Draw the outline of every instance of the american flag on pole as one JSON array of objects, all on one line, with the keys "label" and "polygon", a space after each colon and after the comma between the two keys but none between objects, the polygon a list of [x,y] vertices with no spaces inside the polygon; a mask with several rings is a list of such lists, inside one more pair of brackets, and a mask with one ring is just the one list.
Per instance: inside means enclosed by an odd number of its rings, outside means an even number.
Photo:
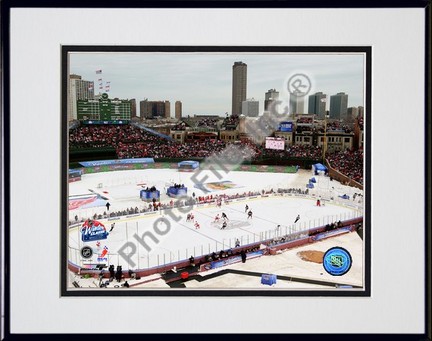
[{"label": "american flag on pole", "polygon": [[96,74],[101,74],[102,72],[101,68],[100,70],[96,70]]}]

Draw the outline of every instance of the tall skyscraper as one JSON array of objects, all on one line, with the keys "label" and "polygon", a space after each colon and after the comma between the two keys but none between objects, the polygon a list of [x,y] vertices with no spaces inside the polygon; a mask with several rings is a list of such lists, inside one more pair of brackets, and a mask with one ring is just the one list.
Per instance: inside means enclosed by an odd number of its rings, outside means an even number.
[{"label": "tall skyscraper", "polygon": [[323,92],[318,92],[314,94],[309,96],[308,103],[308,113],[310,114],[314,114],[318,116],[318,118],[324,118],[324,117],[326,110],[326,99],[327,95],[322,93]]},{"label": "tall skyscraper", "polygon": [[170,102],[168,101],[148,101],[148,99],[144,99],[146,100],[140,101],[140,117],[143,118],[153,118],[157,117],[164,118],[170,118]]},{"label": "tall skyscraper", "polygon": [[169,101],[165,101],[165,118],[170,118],[171,116],[170,103]]},{"label": "tall skyscraper", "polygon": [[131,107],[131,115],[132,117],[137,116],[136,105],[136,99],[130,99]]},{"label": "tall skyscraper", "polygon": [[290,93],[289,113],[292,114],[303,114],[304,112],[304,100],[305,94],[301,92],[297,92],[295,93]]},{"label": "tall skyscraper", "polygon": [[349,122],[354,122],[354,120],[358,115],[358,108],[356,107],[349,107],[347,110],[347,111],[346,115],[341,118]]},{"label": "tall skyscraper", "polygon": [[77,100],[94,99],[94,82],[90,81],[82,80],[81,76],[73,74],[69,75],[68,104],[68,120],[77,120]]},{"label": "tall skyscraper", "polygon": [[175,104],[175,118],[179,120],[182,118],[182,102],[180,101],[176,101]]},{"label": "tall skyscraper", "polygon": [[247,90],[247,64],[241,62],[235,62],[233,66],[232,91],[232,115],[240,115],[242,110],[242,102],[246,100]]},{"label": "tall skyscraper", "polygon": [[148,99],[144,99],[146,100],[140,101],[140,117],[145,119],[146,118],[152,118],[152,102],[148,101]]},{"label": "tall skyscraper", "polygon": [[330,98],[330,119],[341,119],[345,116],[346,116],[348,104],[348,95],[343,92],[341,92],[334,95],[333,94]]},{"label": "tall skyscraper", "polygon": [[244,115],[248,117],[258,117],[259,113],[259,102],[252,98],[242,102],[242,115]]},{"label": "tall skyscraper", "polygon": [[265,94],[264,110],[267,111],[268,111],[270,106],[274,101],[279,99],[279,92],[274,89],[269,89]]}]

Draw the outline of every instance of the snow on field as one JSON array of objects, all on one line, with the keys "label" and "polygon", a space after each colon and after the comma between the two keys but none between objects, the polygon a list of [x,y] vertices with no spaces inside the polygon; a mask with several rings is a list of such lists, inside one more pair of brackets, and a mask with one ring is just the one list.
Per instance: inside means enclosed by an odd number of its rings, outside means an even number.
[{"label": "snow on field", "polygon": [[[123,270],[143,269],[203,255],[234,247],[236,239],[243,245],[299,231],[306,231],[310,228],[363,215],[361,200],[351,201],[352,195],[362,191],[341,184],[324,176],[315,176],[317,183],[307,196],[276,196],[247,198],[230,202],[219,207],[214,204],[193,207],[190,212],[181,212],[177,209],[153,212],[129,217],[120,217],[116,220],[99,219],[108,228],[115,221],[115,227],[106,240],[87,242],[81,240],[79,225],[69,228],[68,239],[68,259],[76,264],[83,265],[80,249],[85,245],[91,246],[97,258],[105,247],[109,252],[106,257],[109,264],[122,265]],[[76,216],[82,219],[106,212],[105,202],[110,201],[110,212],[136,207],[140,210],[149,205],[140,199],[139,192],[142,188],[154,186],[161,191],[161,202],[168,203],[171,199],[165,193],[166,188],[173,183],[184,184],[188,189],[188,195],[194,192],[196,196],[242,193],[252,191],[266,191],[293,188],[304,190],[312,175],[310,171],[300,170],[296,173],[231,172],[227,174],[205,171],[197,173],[183,173],[169,169],[151,169],[121,171],[83,175],[82,180],[69,184],[69,197],[99,194],[98,200],[89,205],[69,210],[70,221]],[[309,263],[299,259],[296,249],[286,251],[279,255],[258,257],[245,263],[234,264],[229,267],[262,272],[273,272],[283,276],[300,276],[318,279],[332,276],[323,273],[322,265]],[[348,247],[353,251],[356,263],[347,279],[350,284],[362,285],[363,243],[355,232],[303,247],[324,249],[335,245]],[[229,274],[203,282],[189,281],[186,287],[261,287],[259,279],[248,276]],[[318,285],[282,281],[272,286],[278,288],[316,288]],[[169,286],[157,277],[145,283],[137,283],[136,288],[156,287],[161,288]],[[224,212],[228,217],[228,226],[222,230],[222,220],[215,222],[215,216]],[[205,192],[195,187],[196,179],[201,180],[211,192]],[[316,206],[316,197],[336,199],[325,202],[325,206]],[[225,181],[225,189],[219,189],[210,183]],[[191,212],[195,215],[194,222],[186,222],[186,215]],[[245,209],[246,204],[253,213],[252,218],[248,218]],[[340,199],[342,194],[348,194],[350,200]],[[300,215],[300,220],[294,224],[296,215]],[[233,284],[233,277],[239,281]],[[194,225],[199,222],[199,229]]]}]

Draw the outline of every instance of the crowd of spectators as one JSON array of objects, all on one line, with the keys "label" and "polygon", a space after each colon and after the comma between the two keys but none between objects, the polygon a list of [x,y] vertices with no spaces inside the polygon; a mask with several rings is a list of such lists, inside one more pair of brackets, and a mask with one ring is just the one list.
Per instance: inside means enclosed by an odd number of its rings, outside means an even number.
[{"label": "crowd of spectators", "polygon": [[308,195],[309,193],[309,189],[307,188],[303,190],[304,189],[296,188],[292,188],[284,189],[278,188],[277,191],[277,193],[282,193],[295,194]]},{"label": "crowd of spectators", "polygon": [[97,125],[95,126],[81,126],[76,129],[70,130],[69,135],[69,146],[72,148],[85,148],[114,147],[119,158],[154,157],[170,157],[170,154],[175,153],[179,143],[167,140],[131,125]]},{"label": "crowd of spectators", "polygon": [[299,118],[298,118],[296,122],[298,123],[296,124],[312,124],[313,122],[313,118],[311,117],[301,117]]},{"label": "crowd of spectators", "polygon": [[328,155],[327,159],[331,167],[335,169],[344,175],[357,182],[363,185],[363,150],[357,150],[353,151],[349,150],[345,150]]},{"label": "crowd of spectators", "polygon": [[[130,158],[152,157],[156,159],[161,158],[188,158],[192,157],[203,158],[213,155],[217,155],[226,150],[227,145],[224,141],[218,140],[199,140],[182,144],[175,141],[171,141],[155,135],[133,126],[127,125],[105,125],[101,126],[81,126],[76,129],[70,130],[69,137],[69,146],[72,148],[87,148],[112,147],[116,149],[117,156],[121,159]],[[257,159],[261,157],[273,157],[277,158],[298,157],[319,158],[321,153],[321,148],[316,146],[298,145],[294,145],[283,151],[266,149],[246,140],[239,143],[236,152],[242,151],[244,159]],[[231,121],[236,118],[230,117],[225,119]],[[212,119],[203,119],[206,121]]]},{"label": "crowd of spectators", "polygon": [[[69,144],[71,148],[112,147],[116,149],[117,155],[120,159],[150,157],[155,159],[164,158],[203,158],[222,155],[226,158],[230,151],[226,148],[227,144],[221,140],[198,140],[186,143],[171,141],[150,133],[131,125],[97,125],[93,126],[81,126],[75,129],[71,129],[69,133]],[[294,158],[320,159],[323,155],[321,146],[303,145],[293,145],[284,150],[277,150],[267,149],[249,141],[245,140],[238,143],[236,150],[231,151],[235,158],[240,150],[244,160],[256,160],[262,158],[273,158],[277,159]],[[328,159],[332,167],[359,183],[363,183],[363,151],[345,151],[329,155]],[[328,130],[342,129],[349,130],[348,126],[342,125],[337,121],[328,124]],[[223,125],[235,124],[238,120],[238,116],[230,116],[224,119]],[[200,121],[204,124],[213,124],[216,120],[207,118]],[[307,121],[311,118],[301,118]]]},{"label": "crowd of spectators", "polygon": [[277,158],[283,159],[292,157],[299,158],[303,158],[320,159],[322,156],[322,149],[320,146],[304,145],[294,145],[290,146],[285,150],[263,149],[262,153],[262,157]]},{"label": "crowd of spectators", "polygon": [[140,129],[130,125],[96,125],[92,126],[81,126],[75,129],[71,129],[69,132],[69,145],[73,148],[91,148],[112,146],[116,146],[119,142],[128,143],[133,143],[143,141],[147,138],[149,134]]}]

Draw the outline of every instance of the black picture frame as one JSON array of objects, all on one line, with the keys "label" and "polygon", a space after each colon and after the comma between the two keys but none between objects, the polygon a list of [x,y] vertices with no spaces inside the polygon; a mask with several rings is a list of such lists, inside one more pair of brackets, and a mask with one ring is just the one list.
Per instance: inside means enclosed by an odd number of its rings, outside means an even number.
[{"label": "black picture frame", "polygon": [[[10,46],[10,13],[12,9],[25,7],[34,8],[137,8],[197,8],[197,2],[189,1],[182,2],[170,1],[159,1],[142,4],[132,1],[125,1],[120,4],[116,2],[108,2],[93,4],[81,1],[65,2],[58,4],[48,1],[31,2],[23,1],[3,1],[1,5],[2,15],[2,43],[3,59],[2,75],[4,87],[2,88],[3,118],[1,123],[3,127],[3,136],[2,140],[3,148],[2,169],[4,173],[4,179],[2,183],[2,201],[4,215],[2,219],[2,243],[3,249],[1,261],[4,271],[1,272],[2,286],[2,308],[5,313],[2,328],[4,338],[8,340],[31,338],[33,334],[19,334],[11,333],[10,325],[11,321],[10,316],[11,305],[10,294],[10,276],[15,271],[11,267],[10,251],[12,247],[10,243],[12,225],[11,224],[11,208],[9,200],[12,193],[9,181],[11,169],[10,137],[12,133],[10,129],[11,118],[10,116],[11,104],[10,100],[11,92],[9,85],[11,81],[10,65],[11,61],[8,54]],[[199,7],[222,8],[280,8],[362,8],[366,9],[415,8],[423,8],[425,12],[425,75],[425,111],[424,115],[425,121],[425,185],[426,191],[424,201],[427,209],[430,205],[430,195],[431,173],[430,169],[431,135],[431,105],[430,96],[431,90],[430,59],[430,37],[431,27],[430,22],[431,6],[430,1],[405,1],[391,2],[387,1],[377,2],[367,1],[344,3],[340,1],[329,1],[318,4],[312,1],[299,2],[259,1],[241,1],[228,3],[224,1],[206,1],[200,3]],[[376,334],[377,337],[394,340],[431,340],[431,316],[430,311],[431,305],[430,264],[431,252],[431,219],[430,210],[426,209],[425,215],[425,285],[425,333],[413,334],[392,334],[390,330],[385,334]],[[333,340],[350,338],[356,340],[364,339],[375,334],[347,333],[341,334],[312,334],[323,339],[327,338]],[[311,335],[306,330],[304,334],[289,334],[289,338],[303,339]],[[85,338],[85,335],[78,333],[61,336],[68,338],[77,337]],[[64,163],[62,163],[62,173],[65,174]],[[52,334],[49,336],[60,336],[59,334]]]},{"label": "black picture frame", "polygon": [[[325,47],[321,46],[307,47],[258,46],[254,47],[244,46],[232,47],[224,46],[95,46],[62,46],[62,145],[62,213],[62,227],[68,223],[68,201],[67,180],[69,164],[68,151],[68,120],[66,114],[68,105],[67,101],[68,57],[70,53],[151,53],[232,53],[254,53],[259,54],[274,53],[319,54],[331,53],[343,55],[353,53],[364,54],[365,66],[365,113],[371,113],[371,99],[372,51],[370,46],[346,46]],[[62,263],[61,280],[62,296],[175,296],[294,296],[307,296],[311,297],[338,296],[344,297],[351,296],[370,297],[371,291],[371,273],[370,222],[371,210],[370,183],[371,155],[370,151],[371,141],[371,114],[368,114],[365,120],[366,131],[365,148],[366,153],[365,162],[365,194],[363,238],[365,258],[364,263],[364,285],[362,290],[356,291],[304,290],[276,290],[254,289],[248,290],[242,289],[204,290],[200,289],[174,290],[164,290],[148,289],[129,291],[107,290],[91,290],[79,289],[67,290],[67,280],[68,260],[67,256],[68,232],[61,228],[62,241],[61,246]]]}]

